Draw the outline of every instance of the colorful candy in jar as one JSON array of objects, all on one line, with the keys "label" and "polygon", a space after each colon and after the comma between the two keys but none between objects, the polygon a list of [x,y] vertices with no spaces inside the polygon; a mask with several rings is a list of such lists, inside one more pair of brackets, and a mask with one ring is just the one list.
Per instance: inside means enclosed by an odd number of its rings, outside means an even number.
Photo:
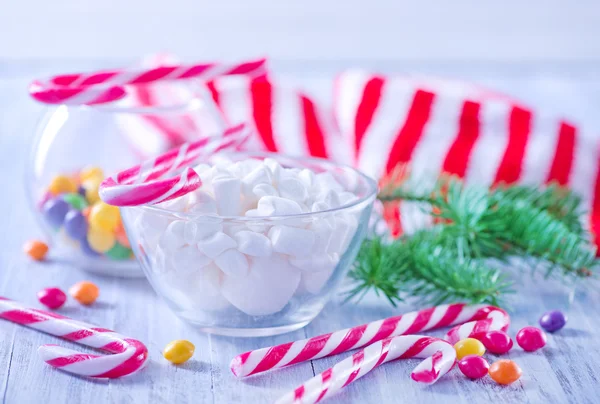
[{"label": "colorful candy in jar", "polygon": [[47,223],[58,233],[62,234],[66,237],[65,244],[76,246],[85,256],[93,258],[100,257],[118,261],[132,259],[133,254],[123,226],[118,208],[106,204],[101,201],[98,194],[98,188],[104,177],[102,169],[98,167],[88,167],[74,174],[61,174],[54,177],[50,182],[47,189],[39,203],[42,214]]}]

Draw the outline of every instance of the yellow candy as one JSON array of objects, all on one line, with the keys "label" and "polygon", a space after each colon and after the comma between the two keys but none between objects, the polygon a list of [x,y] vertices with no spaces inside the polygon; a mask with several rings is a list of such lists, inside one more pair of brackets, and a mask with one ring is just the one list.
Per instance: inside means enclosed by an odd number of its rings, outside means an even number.
[{"label": "yellow candy", "polygon": [[195,350],[195,346],[190,342],[186,340],[176,340],[169,343],[165,348],[163,354],[164,358],[172,363],[176,364],[180,364],[185,362],[190,359],[193,355]]},{"label": "yellow candy", "polygon": [[87,235],[87,239],[88,243],[93,250],[99,253],[104,253],[110,250],[114,245],[116,241],[115,236],[112,232],[101,228],[90,227]]},{"label": "yellow candy", "polygon": [[77,193],[77,185],[73,179],[67,176],[63,175],[56,175],[52,180],[49,186],[49,192],[55,196],[64,193]]},{"label": "yellow candy", "polygon": [[82,184],[85,190],[85,196],[89,204],[94,204],[100,201],[99,192],[99,187],[101,180],[92,179],[85,180]]},{"label": "yellow candy", "polygon": [[472,338],[467,338],[457,342],[454,346],[457,356],[457,360],[461,360],[464,356],[471,355],[483,356],[485,352],[485,348],[482,342],[476,339]]},{"label": "yellow candy", "polygon": [[80,172],[80,180],[83,182],[92,179],[100,182],[103,180],[104,176],[103,170],[101,168],[92,166],[93,167],[88,167],[84,169]]},{"label": "yellow candy", "polygon": [[89,221],[92,228],[99,228],[110,232],[114,232],[121,220],[119,210],[117,207],[109,205],[103,202],[98,202],[92,206],[89,217]]}]

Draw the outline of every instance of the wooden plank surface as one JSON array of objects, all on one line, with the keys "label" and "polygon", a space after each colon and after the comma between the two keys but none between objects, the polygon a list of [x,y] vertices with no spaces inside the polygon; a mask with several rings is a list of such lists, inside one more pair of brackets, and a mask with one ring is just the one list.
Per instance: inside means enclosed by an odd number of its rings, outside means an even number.
[{"label": "wooden plank surface", "polygon": [[[39,361],[36,348],[43,343],[57,343],[80,350],[86,349],[4,321],[0,321],[0,396],[4,403],[62,403],[66,402],[111,403],[149,402],[154,403],[256,403],[269,402],[340,360],[344,355],[315,361],[238,381],[229,373],[228,364],[232,357],[247,350],[314,335],[412,310],[411,306],[405,305],[395,309],[371,297],[356,305],[342,305],[337,301],[330,303],[316,320],[304,329],[289,334],[267,338],[239,339],[204,335],[178,320],[157,297],[145,280],[127,280],[101,277],[81,272],[56,260],[44,264],[32,263],[20,251],[25,240],[41,235],[29,210],[23,187],[23,169],[28,157],[30,138],[42,108],[29,100],[24,90],[31,75],[39,75],[54,69],[64,69],[63,64],[44,65],[21,64],[12,67],[6,64],[0,65],[0,208],[4,230],[0,234],[0,294],[38,307],[35,293],[42,288],[55,285],[64,289],[85,278],[96,282],[101,288],[101,300],[89,309],[70,302],[59,312],[142,339],[149,347],[151,360],[147,368],[132,377],[108,382],[84,380],[55,370]],[[556,306],[569,311],[569,326],[556,335],[550,335],[547,348],[534,353],[525,353],[517,347],[507,356],[520,364],[524,373],[522,380],[508,387],[500,387],[489,380],[470,382],[455,370],[434,386],[424,387],[413,383],[408,376],[416,361],[399,361],[387,364],[349,387],[328,402],[337,403],[455,402],[460,403],[496,402],[501,403],[596,403],[600,392],[597,367],[600,357],[598,318],[600,314],[600,295],[596,284],[585,290],[578,289],[575,301],[570,305],[568,298],[569,289],[558,282],[539,283],[526,275],[517,295],[512,298],[513,336],[521,326],[536,324],[541,313]],[[595,111],[600,102],[600,84],[591,70],[579,69],[577,74],[549,73],[545,66],[528,72],[454,66],[454,70],[428,65],[418,70],[473,79],[518,96],[533,104],[561,110],[578,120],[600,127]],[[197,348],[195,359],[179,367],[170,366],[162,359],[161,350],[169,341],[181,338],[192,340]],[[312,92],[322,92],[331,72],[316,69],[297,71],[298,81]]]}]

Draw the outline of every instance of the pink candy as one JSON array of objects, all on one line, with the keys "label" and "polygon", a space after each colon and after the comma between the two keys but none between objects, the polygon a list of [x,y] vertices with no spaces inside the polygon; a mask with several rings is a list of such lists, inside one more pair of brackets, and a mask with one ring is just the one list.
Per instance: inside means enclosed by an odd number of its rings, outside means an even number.
[{"label": "pink candy", "polygon": [[476,355],[467,355],[458,362],[458,366],[461,372],[466,376],[471,379],[478,379],[484,377],[488,372],[489,368],[489,364],[483,357]]},{"label": "pink candy", "polygon": [[529,352],[535,351],[545,346],[547,339],[545,333],[541,330],[535,327],[530,326],[522,328],[517,334],[516,337],[517,342],[522,349]]},{"label": "pink candy", "polygon": [[38,300],[47,307],[51,309],[58,309],[66,302],[67,298],[66,294],[58,288],[45,288],[37,293]]},{"label": "pink candy", "polygon": [[479,339],[484,345],[487,350],[492,353],[497,354],[504,354],[508,352],[513,346],[513,342],[509,335],[505,332],[500,330],[494,330],[486,333]]}]

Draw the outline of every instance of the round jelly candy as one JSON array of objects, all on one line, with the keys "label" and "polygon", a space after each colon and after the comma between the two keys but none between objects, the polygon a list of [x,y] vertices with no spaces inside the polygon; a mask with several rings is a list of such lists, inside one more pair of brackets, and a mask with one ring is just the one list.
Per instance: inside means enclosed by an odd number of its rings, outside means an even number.
[{"label": "round jelly candy", "polygon": [[505,331],[496,330],[494,331],[490,331],[484,334],[480,339],[480,340],[488,351],[495,354],[503,354],[508,352],[513,346],[513,342],[509,335]]},{"label": "round jelly candy", "polygon": [[510,360],[506,360],[502,359],[504,360],[499,360],[491,365],[489,370],[489,374],[492,379],[499,384],[506,385],[510,384],[514,382],[520,378],[522,374],[521,368],[514,362]]},{"label": "round jelly candy", "polygon": [[131,255],[132,251],[128,248],[122,245],[117,242],[114,245],[110,250],[106,251],[105,255],[109,258],[115,260],[122,260],[129,259]]},{"label": "round jelly candy", "polygon": [[44,305],[51,309],[55,309],[59,308],[66,302],[67,298],[66,294],[58,288],[53,287],[51,288],[46,288],[42,290],[37,293],[38,300]]},{"label": "round jelly candy", "polygon": [[99,295],[99,289],[94,283],[87,281],[82,281],[72,286],[69,290],[70,295],[80,303],[84,305],[90,305],[96,301]]},{"label": "round jelly candy", "polygon": [[464,357],[468,355],[473,355],[482,356],[485,352],[485,348],[483,344],[479,340],[472,338],[467,338],[457,342],[454,346],[457,355],[457,359],[460,360]]},{"label": "round jelly candy", "polygon": [[526,351],[531,352],[539,349],[545,346],[547,339],[545,333],[541,330],[535,327],[529,326],[523,328],[517,333],[516,338],[517,342],[520,347]]},{"label": "round jelly candy", "polygon": [[83,182],[83,187],[86,189],[85,196],[89,204],[94,204],[100,201],[99,192],[99,186],[101,181],[91,180],[86,180],[88,181]]},{"label": "round jelly candy", "polygon": [[101,254],[97,252],[92,249],[89,244],[87,240],[87,237],[86,237],[80,240],[80,248],[83,253],[87,256],[92,257],[97,257]]},{"label": "round jelly candy", "polygon": [[190,359],[193,355],[195,350],[195,346],[190,342],[186,340],[176,340],[169,343],[165,348],[163,353],[164,358],[170,362],[176,364],[180,364],[185,362]]},{"label": "round jelly candy", "polygon": [[33,240],[25,243],[23,247],[24,252],[30,257],[36,261],[40,261],[44,260],[46,256],[49,249],[47,244],[41,241],[37,240]]},{"label": "round jelly candy", "polygon": [[83,197],[85,198],[86,194],[86,190],[84,186],[80,185],[79,187],[78,185],[77,193]]},{"label": "round jelly candy", "polygon": [[88,204],[85,198],[78,193],[70,193],[62,196],[63,200],[69,204],[73,208],[79,210],[81,210],[88,206]]},{"label": "round jelly candy", "polygon": [[119,210],[117,207],[109,205],[103,202],[98,202],[92,206],[89,217],[89,221],[92,228],[100,228],[112,232],[114,232],[120,221],[120,215]]},{"label": "round jelly candy", "polygon": [[554,310],[545,313],[540,319],[539,323],[542,328],[548,332],[554,332],[559,330],[564,327],[567,321],[567,316],[558,310]]},{"label": "round jelly candy", "polygon": [[51,226],[55,228],[59,228],[62,224],[70,208],[69,204],[60,198],[56,198],[48,201],[44,204],[43,209],[44,215],[46,219]]},{"label": "round jelly candy", "polygon": [[64,221],[64,227],[66,232],[68,236],[75,240],[81,240],[85,238],[87,234],[88,228],[88,224],[86,219],[80,211],[74,210],[70,210],[67,214]]},{"label": "round jelly candy", "polygon": [[95,251],[99,253],[104,253],[111,249],[114,245],[116,241],[114,234],[112,232],[99,228],[90,227],[87,236],[87,241],[90,247]]},{"label": "round jelly candy", "polygon": [[83,182],[89,180],[103,181],[104,175],[103,171],[100,167],[91,166],[92,167],[87,167],[83,169],[80,173],[80,180]]},{"label": "round jelly candy", "polygon": [[471,379],[478,379],[483,377],[487,374],[489,369],[489,365],[487,361],[482,357],[477,355],[467,355],[458,362],[458,366],[461,372],[466,376]]},{"label": "round jelly candy", "polygon": [[48,188],[49,192],[56,196],[63,193],[73,193],[77,192],[77,185],[73,179],[67,176],[63,175],[57,175],[52,179]]}]

